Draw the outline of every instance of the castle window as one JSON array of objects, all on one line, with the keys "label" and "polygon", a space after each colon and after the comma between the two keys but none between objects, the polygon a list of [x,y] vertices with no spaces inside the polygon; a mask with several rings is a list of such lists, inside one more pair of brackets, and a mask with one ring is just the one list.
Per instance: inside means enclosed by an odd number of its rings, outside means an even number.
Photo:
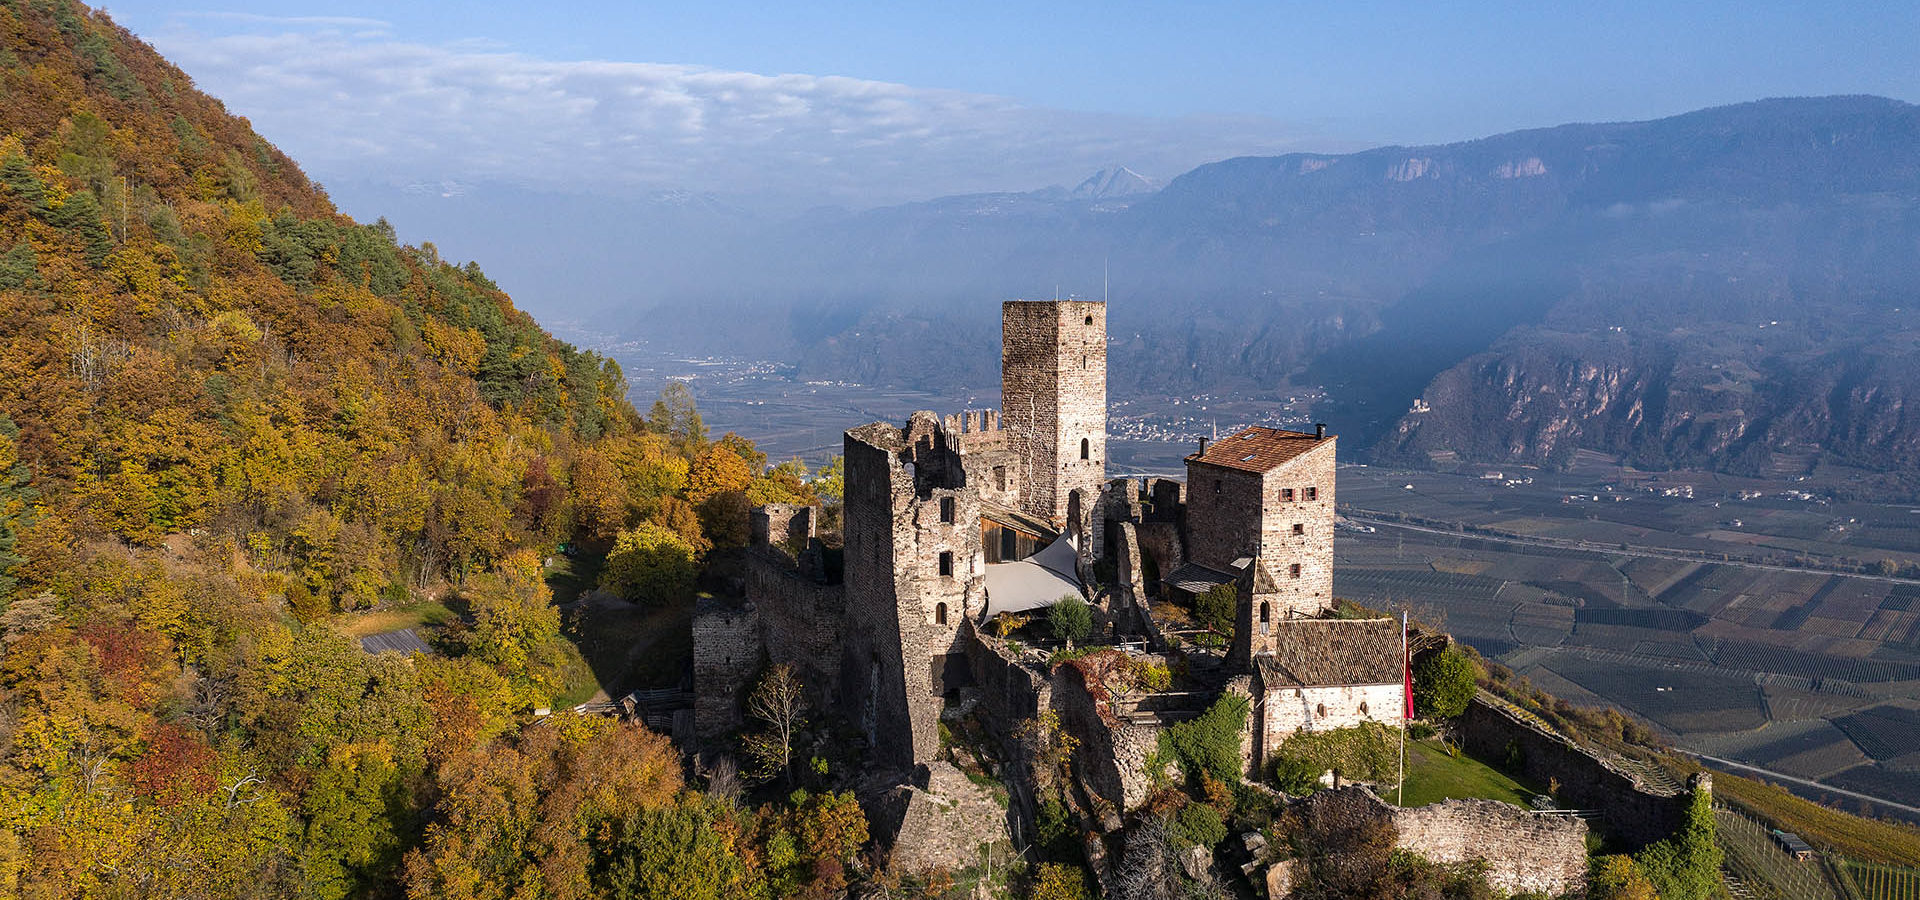
[{"label": "castle window", "polygon": [[1094,318],[1091,314],[1085,317],[1084,324],[1087,325],[1094,325]]},{"label": "castle window", "polygon": [[1364,701],[1362,701],[1359,706],[1359,712],[1363,715],[1369,715],[1369,709],[1368,704]]},{"label": "castle window", "polygon": [[993,470],[993,476],[996,490],[1003,492],[1007,490],[1007,470],[1005,466],[996,466]]},{"label": "castle window", "polygon": [[1293,502],[1295,491],[1291,488],[1282,488],[1280,491],[1280,502],[1284,502],[1288,503]]},{"label": "castle window", "polygon": [[951,497],[946,497],[940,499],[939,515],[941,523],[953,523],[955,520],[955,500]]},{"label": "castle window", "polygon": [[1295,563],[1290,565],[1289,569],[1290,577],[1296,579],[1301,577],[1301,564]]},{"label": "castle window", "polygon": [[1317,487],[1310,486],[1303,489],[1305,501],[1317,501]]},{"label": "castle window", "polygon": [[1085,460],[1090,460],[1090,440],[1084,437],[1080,444],[1080,459]]},{"label": "castle window", "polygon": [[1090,358],[1087,356],[1082,356],[1082,369],[1086,370],[1090,368]]},{"label": "castle window", "polygon": [[1318,704],[1316,707],[1316,717],[1324,718],[1327,714],[1325,704]]},{"label": "castle window", "polygon": [[1271,618],[1271,604],[1263,601],[1261,605],[1260,614],[1260,620],[1263,624],[1269,622]]},{"label": "castle window", "polygon": [[1292,533],[1297,536],[1304,535],[1304,523],[1294,523],[1292,527]]},{"label": "castle window", "polygon": [[1223,492],[1222,481],[1217,478],[1214,482],[1213,487],[1214,493],[1219,494]]},{"label": "castle window", "polygon": [[935,617],[935,624],[943,626],[947,624],[947,604],[943,602],[936,604]]},{"label": "castle window", "polygon": [[[941,552],[938,557],[938,571],[940,576],[951,576],[953,573],[953,553],[949,551],[947,552]],[[1298,566],[1296,566],[1296,576]]]}]

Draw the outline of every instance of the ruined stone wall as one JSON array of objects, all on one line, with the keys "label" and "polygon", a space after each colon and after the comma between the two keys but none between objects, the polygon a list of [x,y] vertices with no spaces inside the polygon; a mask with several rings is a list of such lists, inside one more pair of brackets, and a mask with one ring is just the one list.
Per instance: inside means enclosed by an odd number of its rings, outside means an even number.
[{"label": "ruined stone wall", "polygon": [[797,547],[802,548],[815,536],[816,525],[813,506],[804,504],[770,504],[753,508],[749,517],[749,546],[775,546],[784,548],[791,552]]},{"label": "ruined stone wall", "polygon": [[1420,854],[1432,862],[1453,863],[1482,860],[1487,864],[1488,883],[1508,893],[1533,892],[1557,897],[1584,889],[1587,868],[1586,823],[1574,815],[1542,814],[1492,800],[1449,800],[1427,806],[1393,811],[1394,822],[1399,832],[1396,847]]},{"label": "ruined stone wall", "polygon": [[724,734],[740,725],[740,699],[749,681],[758,669],[763,655],[759,614],[753,605],[736,605],[712,598],[703,598],[697,603],[693,626],[695,708],[695,731],[701,738],[711,738]]},{"label": "ruined stone wall", "polygon": [[1004,739],[1010,737],[1019,724],[1038,715],[1040,711],[1052,708],[1052,683],[1048,677],[1012,659],[1005,649],[1004,642],[995,638],[976,636],[965,641],[965,651],[972,669],[974,686],[980,693],[984,721]]},{"label": "ruined stone wall", "polygon": [[[1272,601],[1276,618],[1292,615],[1310,616],[1331,605],[1335,532],[1336,438],[1328,435],[1317,447],[1266,473],[1261,488],[1265,501],[1259,528],[1259,556],[1274,580]],[[1284,490],[1292,490],[1292,502],[1282,500]],[[1300,574],[1294,577],[1291,566],[1300,565]],[[1256,637],[1255,653],[1261,649]],[[1306,499],[1310,492],[1316,499]]]},{"label": "ruined stone wall", "polygon": [[1140,543],[1134,522],[1123,521],[1110,523],[1109,527],[1115,529],[1114,576],[1115,580],[1111,613],[1115,620],[1117,628],[1126,633],[1138,633],[1144,631],[1145,602],[1147,595],[1147,588],[1142,572],[1143,568]]},{"label": "ruined stone wall", "polygon": [[1630,851],[1668,837],[1682,824],[1691,801],[1687,791],[1674,792],[1638,782],[1634,776],[1564,738],[1539,729],[1481,697],[1475,697],[1456,724],[1468,753],[1489,761],[1515,763],[1524,778],[1541,787],[1557,781],[1560,801],[1575,808],[1599,812],[1598,827]]},{"label": "ruined stone wall", "polygon": [[1399,728],[1404,723],[1404,688],[1401,683],[1379,685],[1351,685],[1312,687],[1279,687],[1267,689],[1264,701],[1265,746],[1273,748],[1297,731],[1322,731],[1359,725],[1371,721]]},{"label": "ruined stone wall", "polygon": [[1259,556],[1263,506],[1263,480],[1261,474],[1189,460],[1185,518],[1186,528],[1184,547],[1186,560],[1228,574],[1233,574],[1232,562],[1241,558],[1253,558]]},{"label": "ruined stone wall", "polygon": [[1412,852],[1435,862],[1454,863],[1480,860],[1486,862],[1488,882],[1509,893],[1533,891],[1555,897],[1584,891],[1587,866],[1586,823],[1575,815],[1539,813],[1491,800],[1451,800],[1410,810],[1393,807],[1362,786],[1320,792],[1298,802],[1296,808],[1306,817],[1332,816],[1345,823],[1365,818],[1392,823],[1397,833],[1395,848]]},{"label": "ruined stone wall", "polygon": [[[1185,547],[1177,524],[1170,518],[1166,520],[1154,519],[1140,523],[1134,528],[1143,554],[1142,574],[1150,596],[1159,596],[1161,588],[1158,582],[1186,563]],[[1154,572],[1146,571],[1145,557],[1151,557],[1154,562]]]},{"label": "ruined stone wall", "polygon": [[1003,373],[1002,420],[1009,444],[1022,461],[1022,509],[1029,514],[1064,526],[1071,492],[1085,490],[1083,503],[1092,504],[1105,480],[1106,442],[1106,310],[1103,301],[1055,301],[1009,301],[1003,304]]},{"label": "ruined stone wall", "polygon": [[868,743],[870,760],[876,768],[907,768],[915,759],[895,575],[898,535],[907,527],[902,512],[913,496],[911,478],[899,458],[907,450],[900,430],[881,422],[848,431],[844,440],[845,486],[843,515],[844,583],[848,610],[841,668],[843,711],[860,728]]},{"label": "ruined stone wall", "polygon": [[938,750],[937,724],[943,695],[952,680],[964,680],[969,672],[960,640],[961,624],[984,607],[984,555],[980,543],[978,495],[965,487],[966,465],[935,415],[916,412],[903,431],[879,422],[846,433],[845,576],[848,615],[842,667],[845,696],[868,738],[875,765],[901,768],[933,759]]},{"label": "ruined stone wall", "polygon": [[819,708],[835,708],[839,701],[840,664],[844,654],[841,639],[847,610],[844,586],[823,584],[795,570],[785,558],[758,550],[749,554],[746,572],[746,596],[757,612],[761,644],[770,663],[790,665]]},{"label": "ruined stone wall", "polygon": [[1078,670],[1068,665],[1058,666],[1052,677],[1052,703],[1061,720],[1062,727],[1080,743],[1073,756],[1073,767],[1089,794],[1104,800],[1120,811],[1132,809],[1145,801],[1152,787],[1144,768],[1145,758],[1157,748],[1161,725],[1157,711],[1126,703],[1110,721],[1101,715]]}]

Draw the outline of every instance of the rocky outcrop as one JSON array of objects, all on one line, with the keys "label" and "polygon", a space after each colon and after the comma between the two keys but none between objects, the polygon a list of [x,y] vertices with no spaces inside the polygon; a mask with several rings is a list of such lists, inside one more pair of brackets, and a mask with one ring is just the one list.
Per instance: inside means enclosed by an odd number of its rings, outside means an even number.
[{"label": "rocky outcrop", "polygon": [[890,843],[889,865],[898,872],[921,872],[934,869],[957,871],[980,863],[980,847],[1008,841],[1007,811],[986,788],[974,783],[950,763],[937,761],[920,768],[911,782],[895,785],[867,806],[874,812],[873,827],[884,845]]}]

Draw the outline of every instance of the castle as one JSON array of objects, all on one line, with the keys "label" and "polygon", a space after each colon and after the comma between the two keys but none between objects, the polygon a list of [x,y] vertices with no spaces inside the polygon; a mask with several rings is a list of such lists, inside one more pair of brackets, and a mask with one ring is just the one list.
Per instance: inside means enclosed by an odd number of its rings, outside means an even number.
[{"label": "castle", "polygon": [[[816,510],[805,507],[756,508],[744,605],[710,600],[696,617],[696,729],[709,737],[739,725],[738,697],[764,660],[792,665],[823,708],[839,710],[859,726],[871,768],[904,771],[934,759],[941,709],[1012,661],[985,636],[990,617],[1047,606],[1069,593],[1090,599],[1109,641],[1155,652],[1183,639],[1181,624],[1161,614],[1222,583],[1238,587],[1232,643],[1209,671],[1195,673],[1203,693],[1239,689],[1256,711],[1246,759],[1250,771],[1262,765],[1264,748],[1294,732],[1376,721],[1399,726],[1406,710],[1400,625],[1388,619],[1344,619],[1331,616],[1337,437],[1254,426],[1207,445],[1186,458],[1187,479],[1107,479],[1107,307],[1100,301],[1058,300],[1003,303],[1002,406],[947,417],[917,412],[902,426],[875,422],[845,432],[845,494],[839,552],[819,540]],[[1036,709],[1037,699],[992,700],[1013,714]]]},{"label": "castle", "polygon": [[[1249,715],[1240,737],[1241,763],[1256,780],[1279,745],[1295,734],[1374,722],[1402,727],[1409,713],[1409,644],[1401,621],[1335,612],[1332,590],[1337,438],[1318,425],[1311,433],[1252,425],[1186,456],[1186,479],[1107,479],[1105,303],[1059,300],[1004,303],[1002,407],[944,416],[917,411],[901,426],[876,421],[844,435],[844,501],[837,543],[820,530],[822,509],[779,504],[753,509],[742,596],[701,599],[694,620],[695,731],[700,740],[720,739],[742,725],[742,698],[768,663],[790,665],[819,708],[857,733],[864,779],[861,798],[893,863],[911,870],[966,867],[979,850],[1035,821],[1034,783],[1020,727],[1050,713],[1074,742],[1071,776],[1087,800],[1088,829],[1111,835],[1154,795],[1159,737],[1231,693],[1246,698]],[[1463,741],[1482,755],[1516,755],[1529,776],[1593,810],[1609,838],[1635,848],[1672,834],[1693,795],[1605,752],[1579,746],[1496,698],[1482,695],[1456,723]],[[1587,824],[1580,818],[1480,801],[1451,801],[1403,811],[1364,794],[1364,814],[1396,822],[1399,846],[1438,862],[1480,860],[1502,890],[1564,893],[1585,883]],[[1091,603],[1099,655],[1065,662],[1002,628],[1072,594]],[[1010,750],[1000,775],[1012,796],[997,803],[942,757],[942,723],[966,713]],[[1115,690],[1108,677],[1118,666],[1177,661],[1179,683],[1166,692]],[[1196,621],[1199,597],[1217,600],[1232,585],[1233,627]],[[1287,864],[1253,861],[1264,868],[1273,896],[1285,894]],[[1445,634],[1417,633],[1412,656],[1445,647]],[[1113,870],[1093,861],[1103,885]]]}]

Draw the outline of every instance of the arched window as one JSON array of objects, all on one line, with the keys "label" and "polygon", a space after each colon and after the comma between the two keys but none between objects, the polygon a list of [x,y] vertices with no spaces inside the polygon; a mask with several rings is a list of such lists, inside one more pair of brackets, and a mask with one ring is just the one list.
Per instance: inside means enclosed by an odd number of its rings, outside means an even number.
[{"label": "arched window", "polygon": [[1260,614],[1260,621],[1265,624],[1271,620],[1271,606],[1269,602],[1263,601],[1261,605]]},{"label": "arched window", "polygon": [[1090,460],[1090,439],[1084,437],[1080,444],[1080,459],[1085,460]]},{"label": "arched window", "polygon": [[946,625],[948,616],[946,603],[942,602],[936,605],[935,616],[935,623],[942,626]]},{"label": "arched window", "polygon": [[1085,325],[1094,325],[1094,317],[1091,315],[1086,315],[1084,322]]},{"label": "arched window", "polygon": [[1362,715],[1369,715],[1369,705],[1364,701],[1362,701],[1359,706],[1359,710]]},{"label": "arched window", "polygon": [[1327,714],[1325,705],[1323,703],[1316,706],[1316,717],[1324,718]]}]

